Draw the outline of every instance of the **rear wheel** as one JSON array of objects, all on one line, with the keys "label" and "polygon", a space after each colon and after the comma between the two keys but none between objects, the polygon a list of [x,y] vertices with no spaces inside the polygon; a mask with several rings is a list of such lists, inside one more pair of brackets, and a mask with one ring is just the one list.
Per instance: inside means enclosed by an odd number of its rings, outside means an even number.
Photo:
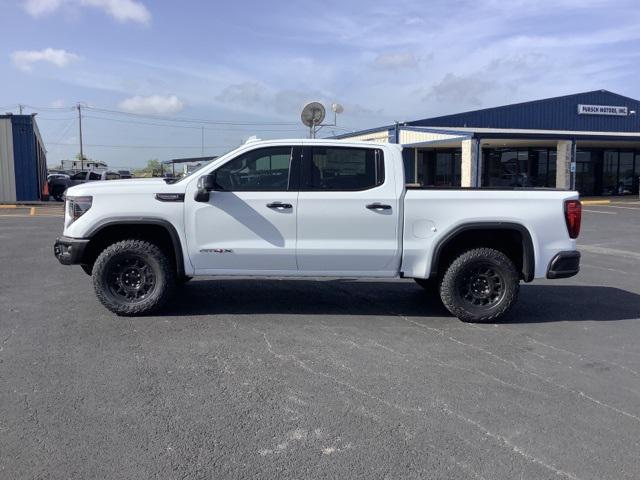
[{"label": "rear wheel", "polygon": [[141,240],[124,240],[108,246],[98,257],[93,265],[92,274],[95,292],[101,303],[109,310],[119,315],[130,316],[148,314],[161,308],[170,297],[175,287],[175,274],[173,264],[159,247],[149,242]]},{"label": "rear wheel", "polygon": [[501,252],[490,248],[478,248],[463,253],[452,262],[443,277],[440,287],[440,295],[443,303],[450,312],[461,320],[467,322],[488,322],[496,320],[503,316],[515,303],[519,290],[519,284],[520,276],[513,262]]}]

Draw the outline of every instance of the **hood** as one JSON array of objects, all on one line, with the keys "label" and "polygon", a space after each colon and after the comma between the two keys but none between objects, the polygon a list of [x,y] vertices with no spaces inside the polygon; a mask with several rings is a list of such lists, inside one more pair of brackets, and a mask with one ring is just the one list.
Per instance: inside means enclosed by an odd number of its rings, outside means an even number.
[{"label": "hood", "polygon": [[176,189],[169,185],[161,178],[143,178],[139,179],[128,179],[118,180],[96,181],[80,184],[70,188],[67,191],[67,195],[91,195],[95,192],[114,193],[122,192],[131,193],[138,191],[141,192],[146,192],[150,190],[159,191],[174,192]]}]

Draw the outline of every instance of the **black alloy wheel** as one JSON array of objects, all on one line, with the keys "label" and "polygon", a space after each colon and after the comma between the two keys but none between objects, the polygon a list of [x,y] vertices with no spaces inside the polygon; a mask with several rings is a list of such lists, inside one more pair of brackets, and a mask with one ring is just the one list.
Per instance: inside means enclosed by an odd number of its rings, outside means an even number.
[{"label": "black alloy wheel", "polygon": [[480,264],[474,265],[470,265],[459,277],[458,287],[461,298],[471,306],[476,307],[490,307],[500,302],[504,296],[505,292],[505,281],[503,276],[499,270],[490,264]]},{"label": "black alloy wheel", "polygon": [[128,255],[120,258],[109,266],[107,285],[109,294],[113,296],[115,300],[125,301],[131,303],[139,302],[148,297],[156,286],[156,276],[151,266],[145,261],[144,257],[133,255]]}]

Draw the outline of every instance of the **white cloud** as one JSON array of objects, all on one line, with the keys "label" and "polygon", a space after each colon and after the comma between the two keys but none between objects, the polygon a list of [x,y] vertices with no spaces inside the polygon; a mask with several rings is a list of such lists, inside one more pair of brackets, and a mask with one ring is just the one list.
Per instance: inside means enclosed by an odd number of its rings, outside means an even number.
[{"label": "white cloud", "polygon": [[119,103],[119,108],[125,111],[133,113],[154,114],[171,114],[179,112],[184,108],[184,104],[177,96],[173,95],[164,96],[160,95],[144,96],[134,96],[126,99]]},{"label": "white cloud", "polygon": [[31,71],[35,62],[47,62],[61,68],[64,67],[71,62],[79,59],[79,56],[63,49],[46,48],[40,51],[34,50],[26,50],[16,51],[11,54],[11,58],[16,67],[24,71]]},{"label": "white cloud", "polygon": [[24,4],[25,10],[31,15],[35,17],[47,14],[52,12],[58,9],[62,4],[64,0],[27,0]]},{"label": "white cloud", "polygon": [[137,0],[26,0],[24,7],[28,14],[36,17],[52,13],[64,6],[72,8],[76,7],[90,7],[99,9],[111,16],[120,22],[132,21],[144,24],[148,24],[151,19],[151,14],[145,5]]},{"label": "white cloud", "polygon": [[413,52],[405,51],[407,52],[400,52],[386,53],[378,55],[374,61],[374,66],[387,69],[404,68],[409,68],[417,66],[417,60]]},{"label": "white cloud", "polygon": [[57,108],[61,108],[65,106],[65,104],[64,100],[60,99],[55,99],[57,100],[52,101],[50,105],[52,107]]},{"label": "white cloud", "polygon": [[433,85],[423,100],[427,100],[434,99],[438,102],[448,104],[456,103],[460,105],[466,105],[474,107],[479,107],[483,105],[483,95],[498,86],[494,81],[485,80],[477,75],[459,76],[452,73],[447,73],[441,81]]},{"label": "white cloud", "polygon": [[224,103],[250,105],[254,105],[265,100],[266,90],[265,86],[256,82],[249,81],[241,83],[229,85],[222,90],[220,94],[216,96],[216,99]]}]

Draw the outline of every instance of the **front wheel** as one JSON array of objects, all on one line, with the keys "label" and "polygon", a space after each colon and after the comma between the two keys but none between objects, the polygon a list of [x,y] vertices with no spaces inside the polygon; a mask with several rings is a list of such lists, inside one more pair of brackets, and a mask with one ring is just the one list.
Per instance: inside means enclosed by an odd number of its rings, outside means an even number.
[{"label": "front wheel", "polygon": [[513,262],[502,252],[488,248],[478,248],[463,253],[452,262],[443,277],[440,287],[440,295],[443,303],[450,312],[464,322],[488,322],[496,320],[503,316],[515,303],[519,290],[519,274]]},{"label": "front wheel", "polygon": [[171,296],[175,287],[175,274],[173,265],[165,253],[157,246],[147,241],[131,239],[115,243],[106,248],[98,257],[93,265],[92,274],[94,287],[97,297],[106,308],[118,315],[131,316],[148,314],[161,308]]}]

